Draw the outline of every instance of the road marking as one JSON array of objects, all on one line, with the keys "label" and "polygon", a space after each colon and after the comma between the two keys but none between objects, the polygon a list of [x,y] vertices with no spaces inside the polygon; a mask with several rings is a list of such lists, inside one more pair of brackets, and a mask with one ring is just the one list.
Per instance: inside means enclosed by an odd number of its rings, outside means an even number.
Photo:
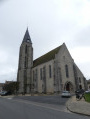
[{"label": "road marking", "polygon": [[[52,105],[49,105],[47,104],[47,106],[45,106],[46,104],[45,105],[41,103],[33,102],[32,101],[21,100],[20,98],[19,100],[13,99],[12,101],[22,102],[21,103],[30,104],[30,105],[33,105],[38,107],[43,107],[43,108],[51,109],[55,111],[60,111],[61,112],[62,111],[62,112],[71,113],[69,110],[67,110],[67,108],[64,109],[56,109],[56,106],[55,107],[49,107],[49,106],[52,106]],[[54,106],[54,105],[53,105]]]},{"label": "road marking", "polygon": [[9,99],[13,99],[11,98],[6,98]]}]

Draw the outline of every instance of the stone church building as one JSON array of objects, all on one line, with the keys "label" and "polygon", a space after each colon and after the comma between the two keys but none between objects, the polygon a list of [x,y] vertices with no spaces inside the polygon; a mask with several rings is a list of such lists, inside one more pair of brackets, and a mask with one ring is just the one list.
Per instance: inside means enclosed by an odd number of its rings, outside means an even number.
[{"label": "stone church building", "polygon": [[84,76],[78,67],[75,63],[68,50],[65,44],[66,43],[64,43],[58,47],[52,50],[40,57],[34,60],[33,59],[33,48],[31,39],[29,34],[28,29],[27,29],[21,45],[20,47],[19,58],[18,71],[17,76],[17,80],[19,83],[19,93],[32,93],[30,92],[39,93],[51,93],[62,92],[63,90],[67,90],[71,92],[73,92],[78,89],[86,89],[86,80]]}]

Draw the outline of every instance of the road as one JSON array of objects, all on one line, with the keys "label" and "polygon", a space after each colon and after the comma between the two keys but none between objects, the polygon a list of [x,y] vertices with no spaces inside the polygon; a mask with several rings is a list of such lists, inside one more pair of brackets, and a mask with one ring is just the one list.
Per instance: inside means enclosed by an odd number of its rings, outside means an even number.
[{"label": "road", "polygon": [[48,104],[61,105],[65,105],[65,104],[68,99],[69,98],[62,98],[61,95],[57,95],[55,96],[18,96],[14,98],[19,99],[21,99],[31,101],[42,103]]},{"label": "road", "polygon": [[[84,116],[78,114],[70,113],[70,112],[66,110],[65,105],[64,103],[60,105],[54,104],[42,103],[38,102],[34,102],[30,101],[30,99],[29,99],[30,97],[27,98],[28,100],[19,98],[0,98],[0,119],[90,119],[90,117]],[[37,97],[33,97],[31,98],[35,98]]]}]

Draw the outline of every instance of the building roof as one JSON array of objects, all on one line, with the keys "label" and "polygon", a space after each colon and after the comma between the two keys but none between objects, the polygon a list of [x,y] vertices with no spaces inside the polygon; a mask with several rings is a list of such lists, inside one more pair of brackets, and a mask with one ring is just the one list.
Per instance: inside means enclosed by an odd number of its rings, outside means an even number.
[{"label": "building roof", "polygon": [[5,81],[5,84],[9,84],[17,81]]},{"label": "building roof", "polygon": [[57,54],[61,47],[60,45],[59,47],[58,47],[54,49],[42,56],[38,58],[33,61],[33,67],[35,67],[41,64],[49,61],[55,58],[55,54]]},{"label": "building roof", "polygon": [[29,33],[28,28],[27,29],[23,39],[23,42],[28,42],[32,43],[31,40]]}]

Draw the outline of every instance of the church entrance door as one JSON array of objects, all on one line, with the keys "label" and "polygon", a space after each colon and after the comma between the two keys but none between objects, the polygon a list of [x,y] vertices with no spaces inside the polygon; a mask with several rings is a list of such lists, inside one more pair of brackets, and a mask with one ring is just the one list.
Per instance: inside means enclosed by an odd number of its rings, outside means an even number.
[{"label": "church entrance door", "polygon": [[82,89],[82,85],[79,85],[79,89]]},{"label": "church entrance door", "polygon": [[72,92],[73,90],[73,86],[71,82],[66,82],[65,85],[64,90]]},{"label": "church entrance door", "polygon": [[66,90],[69,91],[70,91],[70,86],[69,82],[66,86]]}]

